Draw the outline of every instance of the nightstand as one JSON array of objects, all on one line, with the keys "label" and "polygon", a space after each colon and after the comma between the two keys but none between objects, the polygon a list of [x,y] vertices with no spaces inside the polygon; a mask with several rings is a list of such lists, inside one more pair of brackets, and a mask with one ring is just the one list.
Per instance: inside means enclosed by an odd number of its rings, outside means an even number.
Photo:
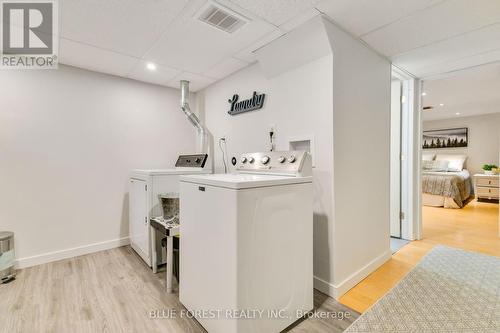
[{"label": "nightstand", "polygon": [[477,199],[499,200],[499,191],[500,175],[493,175],[477,174],[474,175],[475,181],[475,191]]}]

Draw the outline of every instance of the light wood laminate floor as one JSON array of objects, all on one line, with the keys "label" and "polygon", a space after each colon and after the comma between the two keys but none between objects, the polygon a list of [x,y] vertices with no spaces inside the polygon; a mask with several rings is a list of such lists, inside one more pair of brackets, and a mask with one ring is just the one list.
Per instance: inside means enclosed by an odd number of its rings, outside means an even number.
[{"label": "light wood laminate floor", "polygon": [[[186,332],[204,332],[203,328],[193,319],[185,318],[170,318],[150,319],[150,312],[154,310],[165,311],[160,313],[164,316],[167,311],[174,309],[179,313],[184,309],[178,299],[178,294],[166,294],[164,290],[164,273],[154,274],[128,246],[19,270],[16,280],[7,284],[0,285],[0,332],[11,333],[17,332],[30,333],[54,332],[58,333],[97,332],[138,332],[142,333],[157,332],[169,333]],[[315,301],[316,313],[327,314],[331,318],[311,318],[303,320],[287,331],[291,332],[342,332],[359,314],[346,308],[334,300],[319,292],[315,292]],[[331,317],[340,314],[344,316],[348,312],[348,318],[341,320]]]},{"label": "light wood laminate floor", "polygon": [[439,244],[500,257],[500,242],[498,226],[498,216],[499,208],[498,204],[479,202],[475,200],[462,209],[449,209],[429,207],[423,207],[423,240],[411,242],[393,255],[391,259],[340,298],[341,303],[359,312],[364,312],[402,279],[421,259],[427,253],[435,246]]}]

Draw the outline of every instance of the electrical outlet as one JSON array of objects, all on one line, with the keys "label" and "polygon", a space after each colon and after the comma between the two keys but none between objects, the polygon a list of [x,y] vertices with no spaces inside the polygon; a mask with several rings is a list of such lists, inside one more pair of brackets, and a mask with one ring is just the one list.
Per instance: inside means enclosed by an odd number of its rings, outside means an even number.
[{"label": "electrical outlet", "polygon": [[269,151],[274,151],[275,149],[275,137],[276,135],[275,126],[276,125],[272,124],[270,125],[269,126],[269,148],[268,146]]}]

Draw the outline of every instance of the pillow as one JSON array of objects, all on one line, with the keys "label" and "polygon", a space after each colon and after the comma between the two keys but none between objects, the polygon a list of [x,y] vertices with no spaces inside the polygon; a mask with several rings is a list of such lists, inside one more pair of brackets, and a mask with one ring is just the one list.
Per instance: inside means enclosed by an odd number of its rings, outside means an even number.
[{"label": "pillow", "polygon": [[432,164],[433,161],[427,160],[423,160],[422,163],[422,169],[425,170],[429,170],[431,168]]},{"label": "pillow", "polygon": [[450,169],[448,168],[449,162],[444,160],[440,160],[430,161],[426,160],[422,162],[423,169],[426,171],[442,172],[446,172]]},{"label": "pillow", "polygon": [[452,171],[457,172],[462,171],[464,168],[464,164],[467,159],[467,155],[448,155],[442,154],[444,155],[437,155],[436,158],[437,161],[448,161],[448,171]]},{"label": "pillow", "polygon": [[435,159],[436,155],[432,153],[422,153],[422,161],[433,161]]}]

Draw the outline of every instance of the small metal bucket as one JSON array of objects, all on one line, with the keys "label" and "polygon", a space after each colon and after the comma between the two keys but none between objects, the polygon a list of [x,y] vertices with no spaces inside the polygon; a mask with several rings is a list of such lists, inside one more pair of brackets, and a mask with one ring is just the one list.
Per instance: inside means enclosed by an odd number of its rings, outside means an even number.
[{"label": "small metal bucket", "polygon": [[15,278],[14,261],[15,263],[14,244],[14,233],[6,231],[4,232],[0,232],[0,283],[5,283],[10,281]]}]

